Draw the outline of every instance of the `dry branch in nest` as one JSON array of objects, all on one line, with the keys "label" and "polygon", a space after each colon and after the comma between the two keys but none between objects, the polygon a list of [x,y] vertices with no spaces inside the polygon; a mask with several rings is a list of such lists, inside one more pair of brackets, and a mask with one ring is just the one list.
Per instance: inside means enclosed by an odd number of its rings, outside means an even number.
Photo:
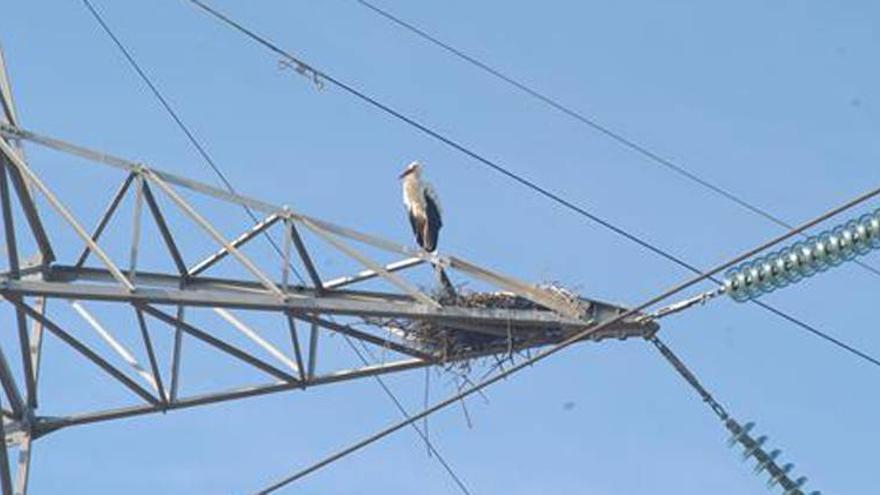
[{"label": "dry branch in nest", "polygon": [[[385,328],[395,335],[415,345],[421,350],[437,356],[444,363],[459,363],[460,367],[468,368],[472,357],[491,355],[508,357],[516,350],[553,341],[563,335],[560,325],[517,327],[515,322],[493,325],[469,326],[465,323],[431,321],[418,319],[374,318],[366,320],[370,324]],[[510,292],[460,292],[454,294],[441,289],[434,294],[434,298],[445,307],[454,307],[474,309],[526,310],[551,311],[543,306]],[[570,290],[554,284],[546,284],[541,288],[575,305],[583,306],[585,315],[590,305]]]}]

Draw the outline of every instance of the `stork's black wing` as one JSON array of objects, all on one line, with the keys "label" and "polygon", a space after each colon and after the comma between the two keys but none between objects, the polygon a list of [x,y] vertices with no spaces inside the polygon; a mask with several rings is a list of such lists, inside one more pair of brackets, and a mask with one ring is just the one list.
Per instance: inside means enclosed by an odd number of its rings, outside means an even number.
[{"label": "stork's black wing", "polygon": [[408,211],[408,215],[410,223],[418,245],[424,248],[424,238],[423,234],[425,222],[419,218],[410,211]]},{"label": "stork's black wing", "polygon": [[427,252],[432,252],[436,249],[439,237],[439,232],[442,226],[442,221],[440,211],[434,199],[431,194],[425,194],[427,221],[424,226],[423,238],[424,242],[423,247]]}]

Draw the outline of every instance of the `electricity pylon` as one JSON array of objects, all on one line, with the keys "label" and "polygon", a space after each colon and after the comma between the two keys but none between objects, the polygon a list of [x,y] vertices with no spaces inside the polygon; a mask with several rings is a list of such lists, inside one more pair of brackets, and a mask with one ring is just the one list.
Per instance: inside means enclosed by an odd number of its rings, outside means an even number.
[{"label": "electricity pylon", "polygon": [[[312,217],[293,210],[23,129],[18,121],[3,57],[0,51],[0,194],[8,266],[0,275],[0,295],[10,315],[9,336],[0,349],[4,448],[0,449],[0,482],[3,494],[26,494],[33,440],[68,427],[295,390],[354,379],[518,351],[553,344],[622,313],[623,307],[579,297],[514,279],[453,256],[432,254]],[[85,363],[97,366],[115,384],[130,392],[128,405],[57,414],[39,408],[38,398],[43,341],[46,335],[59,339]],[[79,197],[62,198],[52,185],[53,173],[37,174],[22,151],[24,141],[80,158],[118,174],[121,184],[90,231],[69,206],[96,192],[86,182],[74,188]],[[215,355],[231,358],[259,373],[263,382],[187,395],[181,391],[184,337],[204,344]],[[425,292],[414,280],[419,265],[441,265],[461,279],[517,299],[518,305],[491,307],[461,305]],[[485,336],[482,343],[453,354],[421,344],[405,334],[389,332],[381,323],[391,321],[430,326],[451,335]],[[382,363],[342,367],[331,346],[321,345],[323,335],[340,334],[382,351]],[[226,216],[222,226],[207,219],[211,204],[242,207],[264,217],[255,224],[242,225],[232,239],[221,231],[235,224]],[[590,335],[589,339],[645,337],[657,331],[656,322],[635,316]],[[137,268],[144,242],[145,219],[150,219],[163,248],[161,268],[148,270]],[[343,257],[357,269],[352,275],[324,278],[314,253]],[[257,237],[274,234],[282,239],[279,259],[247,253]],[[111,223],[126,230],[128,242],[122,257],[102,243]],[[171,353],[164,373],[154,343],[160,328],[169,337]],[[214,246],[207,250],[202,242],[186,248],[179,232],[201,231]],[[70,311],[82,320],[75,328],[49,312]],[[225,329],[201,324],[200,314],[211,312],[220,318]],[[220,277],[207,274],[229,263],[240,276]],[[70,242],[53,243],[53,237],[67,235],[82,243],[72,252]],[[260,330],[245,321],[255,316],[275,324]],[[305,281],[291,281],[294,266],[307,275]],[[131,204],[131,215],[120,219],[121,204]],[[37,253],[24,259],[19,251],[25,245]],[[394,257],[390,263],[376,260],[377,252]],[[17,452],[14,472],[9,463],[12,452]],[[288,346],[276,344],[282,334]]]}]

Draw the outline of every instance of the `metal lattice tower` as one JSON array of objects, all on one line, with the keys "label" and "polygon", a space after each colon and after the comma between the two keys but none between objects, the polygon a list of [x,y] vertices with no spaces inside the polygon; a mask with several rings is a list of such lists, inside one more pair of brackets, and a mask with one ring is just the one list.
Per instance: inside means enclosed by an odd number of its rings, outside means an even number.
[{"label": "metal lattice tower", "polygon": [[[15,334],[0,347],[4,448],[0,450],[0,479],[3,494],[26,494],[33,441],[49,433],[74,426],[282,392],[553,344],[626,311],[622,307],[588,299],[571,300],[556,292],[500,274],[454,256],[435,255],[302,214],[290,208],[233,193],[148,166],[27,131],[19,126],[4,61],[0,52],[0,190],[7,265],[0,277],[0,297],[14,315],[7,331]],[[43,340],[54,337],[76,352],[84,366],[96,366],[115,383],[130,392],[130,404],[61,414],[40,408],[40,374]],[[69,207],[79,199],[56,194],[51,172],[38,176],[20,148],[25,141],[100,165],[122,182],[91,231]],[[181,392],[184,338],[201,342],[216,355],[235,359],[265,377],[262,383],[189,395]],[[461,279],[532,302],[531,309],[480,308],[441,304],[415,282],[419,265],[441,264]],[[355,324],[381,319],[429,322],[450,332],[467,332],[505,338],[450,358],[378,327]],[[341,334],[383,351],[387,360],[366,366],[340,367],[331,350],[320,345],[322,334]],[[634,316],[591,335],[588,340],[650,336],[659,328],[653,320]],[[146,223],[151,221],[164,247],[165,268],[151,271],[137,268]],[[226,216],[221,225],[207,220],[210,204],[248,208],[264,218],[255,224],[237,226]],[[345,257],[358,270],[353,274],[326,279],[313,260],[316,254]],[[272,234],[283,238],[282,259],[251,256],[247,250],[259,236]],[[111,222],[131,239],[124,256],[114,255],[101,242]],[[61,232],[49,232],[48,218],[81,243],[72,257],[52,241]],[[165,371],[152,344],[158,332],[167,332],[174,345]],[[177,234],[182,229],[201,231],[210,243],[187,248]],[[224,322],[226,334],[192,316],[211,311]],[[275,318],[276,326],[258,329],[245,321],[254,315]],[[232,264],[241,278],[211,276],[213,267]],[[81,318],[74,328],[52,314],[63,309]],[[291,267],[299,266],[308,276],[304,283],[291,282]],[[132,215],[120,218],[120,203],[131,201]],[[271,341],[283,332],[289,345],[283,349]],[[123,336],[139,338],[138,349],[125,345]],[[37,253],[21,257],[20,248],[33,245]],[[84,185],[75,189],[79,195],[96,194]],[[222,229],[238,228],[238,237],[226,236]],[[377,261],[377,252],[398,261]],[[102,345],[89,345],[84,339],[89,335]],[[239,339],[228,339],[228,331],[237,332]],[[112,317],[114,329],[101,322]],[[11,473],[10,459],[18,468]]]}]

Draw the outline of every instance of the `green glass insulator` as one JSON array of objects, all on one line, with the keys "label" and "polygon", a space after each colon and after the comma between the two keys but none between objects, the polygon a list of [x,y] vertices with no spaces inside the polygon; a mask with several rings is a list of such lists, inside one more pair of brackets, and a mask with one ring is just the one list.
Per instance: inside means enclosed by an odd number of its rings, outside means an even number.
[{"label": "green glass insulator", "polygon": [[727,272],[723,283],[724,291],[736,301],[743,302],[782,288],[876,249],[880,249],[880,209],[817,235],[795,243],[790,247],[744,262]]}]

